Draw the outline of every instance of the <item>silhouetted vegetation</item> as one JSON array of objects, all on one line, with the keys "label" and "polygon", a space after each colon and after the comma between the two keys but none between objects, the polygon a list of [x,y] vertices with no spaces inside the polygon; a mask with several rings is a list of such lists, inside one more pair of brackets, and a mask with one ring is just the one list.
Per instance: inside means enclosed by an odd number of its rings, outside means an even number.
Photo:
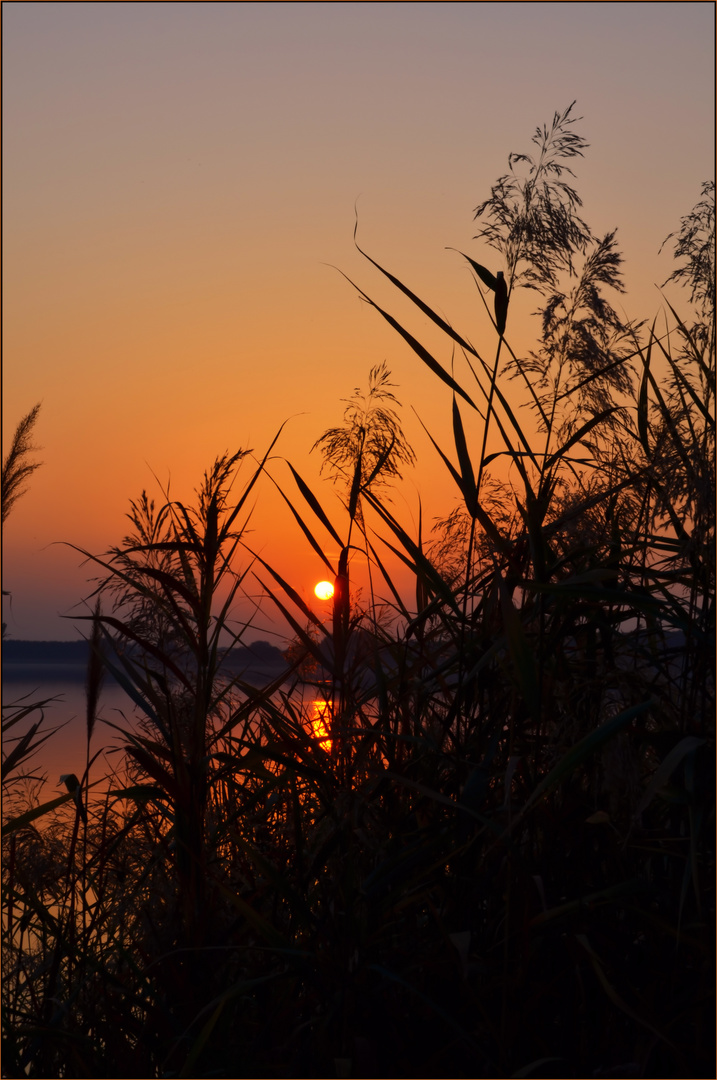
[{"label": "silhouetted vegetation", "polygon": [[40,409],[39,402],[31,410],[18,424],[9,450],[3,462],[2,473],[2,523],[4,524],[15,503],[26,491],[26,482],[35,470],[40,467],[40,462],[33,461],[29,458],[37,449],[31,442],[32,434]]},{"label": "silhouetted vegetation", "polygon": [[[145,493],[131,507],[132,532],[100,559],[89,651],[124,686],[140,720],[123,732],[127,760],[102,797],[94,796],[91,745],[100,669],[89,662],[86,771],[64,796],[36,806],[7,803],[3,871],[3,1075],[10,1077],[714,1077],[714,818],[715,412],[714,183],[672,238],[678,265],[670,279],[688,286],[692,315],[681,317],[667,301],[664,323],[625,323],[609,298],[624,289],[615,231],[598,238],[582,219],[570,168],[586,149],[570,107],[535,134],[532,154],[510,154],[508,170],[476,212],[482,249],[500,254],[500,273],[467,256],[486,312],[471,341],[368,255],[379,282],[403,294],[446,338],[446,358],[435,355],[379,301],[358,290],[452,395],[453,447],[435,446],[459,503],[428,537],[403,525],[389,498],[390,484],[412,461],[385,366],[372,369],[367,395],[352,396],[341,424],[315,443],[346,501],[322,501],[290,464],[283,480],[278,465],[243,452],[221,456],[205,474],[193,506],[166,499],[158,511]],[[278,568],[251,553],[246,529],[253,492],[270,469],[303,535],[336,583],[332,620],[322,621]],[[226,647],[241,648],[244,629],[232,620],[235,601],[251,578],[292,626],[286,670],[257,690],[228,667]],[[510,348],[511,297],[523,287],[540,297],[540,330],[534,351],[523,357]],[[351,593],[351,559],[358,550],[370,563],[369,596]],[[410,569],[415,586],[410,600],[396,582],[395,565]],[[320,698],[331,742],[311,724]],[[4,785],[23,763],[15,751]]]}]

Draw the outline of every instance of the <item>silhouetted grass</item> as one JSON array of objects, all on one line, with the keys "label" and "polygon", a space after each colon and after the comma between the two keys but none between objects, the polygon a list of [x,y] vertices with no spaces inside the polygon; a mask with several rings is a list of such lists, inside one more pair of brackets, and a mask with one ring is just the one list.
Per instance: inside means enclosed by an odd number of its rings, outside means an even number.
[{"label": "silhouetted grass", "polygon": [[[682,224],[675,247],[697,314],[691,327],[671,308],[666,330],[621,323],[605,293],[622,287],[615,233],[597,239],[578,215],[579,198],[565,182],[566,162],[585,150],[569,108],[536,134],[537,155],[510,155],[510,169],[478,210],[482,238],[504,258],[503,278],[469,258],[492,327],[478,333],[495,351],[489,359],[378,262],[368,262],[439,328],[466,365],[450,369],[364,290],[360,292],[452,394],[453,446],[437,448],[460,505],[429,539],[403,525],[388,499],[386,482],[411,462],[385,368],[373,368],[367,396],[352,398],[341,425],[316,442],[345,498],[345,514],[329,508],[291,466],[280,488],[302,533],[336,580],[333,619],[326,626],[281,572],[249,552],[245,539],[249,495],[267,468],[268,452],[240,486],[249,455],[222,456],[206,474],[193,507],[168,501],[157,511],[145,494],[131,508],[132,535],[102,560],[91,649],[125,688],[143,718],[140,730],[126,731],[126,769],[103,798],[88,799],[98,668],[90,676],[85,802],[66,796],[7,822],[4,869],[4,1076],[300,1077],[711,1076],[713,1061],[714,791],[714,186]],[[283,675],[259,691],[224,673],[222,641],[240,641],[231,608],[248,573],[256,575],[295,633]],[[541,336],[532,355],[519,358],[510,346],[510,296],[520,286],[542,296]],[[370,596],[351,599],[351,558],[359,550],[370,561]],[[534,414],[530,429],[512,405],[507,376],[523,387]],[[314,699],[325,699],[331,744],[312,727]],[[392,576],[397,561],[412,571],[416,593],[409,601]],[[336,566],[324,555],[327,535],[340,552]],[[501,450],[488,453],[488,431],[500,436]]]}]

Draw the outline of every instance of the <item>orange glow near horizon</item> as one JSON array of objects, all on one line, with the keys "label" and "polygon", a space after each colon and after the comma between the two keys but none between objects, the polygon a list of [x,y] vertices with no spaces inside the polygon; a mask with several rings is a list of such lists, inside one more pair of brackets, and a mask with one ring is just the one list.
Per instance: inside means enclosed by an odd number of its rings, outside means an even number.
[{"label": "orange glow near horizon", "polygon": [[[659,245],[696,203],[702,180],[713,174],[713,5],[522,5],[520,21],[506,4],[286,4],[222,4],[8,4],[3,7],[3,385],[4,453],[20,419],[42,402],[33,442],[41,464],[3,530],[3,561],[7,631],[17,639],[78,639],[94,570],[65,541],[98,556],[122,541],[129,502],[145,489],[160,507],[164,490],[190,506],[204,470],[224,451],[251,450],[241,469],[245,479],[283,429],[247,506],[249,548],[296,588],[310,594],[318,563],[285,502],[288,498],[321,544],[331,543],[284,464],[299,473],[338,533],[346,527],[341,495],[312,449],[325,430],[341,423],[346,400],[383,358],[391,370],[403,431],[419,462],[391,487],[392,512],[411,535],[452,513],[461,497],[435,447],[456,460],[451,392],[377,311],[362,301],[350,280],[406,327],[482,408],[474,373],[446,335],[412,306],[354,246],[354,224],[360,247],[442,316],[491,363],[497,339],[461,250],[497,272],[501,255],[476,236],[475,208],[506,169],[509,153],[531,151],[531,133],[576,97],[577,128],[591,146],[574,164],[585,220],[599,235],[616,226],[625,261],[625,314],[650,320],[662,302],[654,287],[671,273],[671,253]],[[528,356],[541,332],[534,291],[519,289],[512,296],[506,340],[518,356]],[[503,385],[527,438],[535,418],[517,380]],[[478,455],[484,435],[480,412],[461,403],[468,451]],[[253,636],[293,633],[269,604]],[[682,315],[685,291],[670,285],[664,294]],[[237,619],[253,620],[258,584]],[[486,453],[504,450],[494,424]],[[670,154],[664,154],[663,131],[671,131]]]}]

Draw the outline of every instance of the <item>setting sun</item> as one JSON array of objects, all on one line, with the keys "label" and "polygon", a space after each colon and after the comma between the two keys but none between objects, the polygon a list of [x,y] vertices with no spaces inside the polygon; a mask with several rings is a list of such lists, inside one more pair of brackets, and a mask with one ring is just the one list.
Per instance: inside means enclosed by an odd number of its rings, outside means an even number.
[{"label": "setting sun", "polygon": [[334,587],[329,581],[320,581],[315,587],[314,592],[317,597],[322,600],[328,600],[334,595]]}]

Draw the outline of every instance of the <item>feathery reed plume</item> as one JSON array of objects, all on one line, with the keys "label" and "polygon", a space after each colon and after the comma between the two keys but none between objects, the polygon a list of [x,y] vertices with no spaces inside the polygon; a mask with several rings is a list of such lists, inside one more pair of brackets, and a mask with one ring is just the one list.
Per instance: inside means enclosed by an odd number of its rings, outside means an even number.
[{"label": "feathery reed plume", "polygon": [[404,437],[396,408],[397,400],[393,392],[389,369],[384,361],[372,368],[369,374],[368,392],[364,394],[357,388],[345,408],[343,426],[328,429],[314,444],[312,450],[319,449],[323,458],[321,471],[327,470],[334,482],[343,481],[349,492],[348,509],[351,522],[361,514],[361,496],[386,484],[389,480],[401,480],[403,467],[414,465],[416,455]]},{"label": "feathery reed plume", "polygon": [[27,490],[25,483],[41,463],[27,460],[38,448],[31,444],[32,434],[41,406],[38,402],[19,423],[16,429],[10,449],[4,460],[2,470],[2,522],[4,523],[16,502]]},{"label": "feathery reed plume", "polygon": [[674,258],[687,260],[674,269],[664,283],[674,281],[685,285],[690,291],[690,300],[703,315],[714,311],[715,295],[714,289],[716,248],[715,243],[715,180],[703,182],[701,189],[701,198],[689,214],[682,218],[679,230],[668,235],[661,246],[660,250],[671,240],[675,240]]},{"label": "feathery reed plume", "polygon": [[[504,256],[507,269],[508,293],[518,284],[541,291],[555,286],[559,272],[573,273],[575,253],[585,251],[592,237],[591,228],[577,215],[583,201],[563,177],[575,175],[566,161],[583,155],[589,143],[571,129],[581,118],[571,116],[575,101],[561,113],[555,112],[551,126],[538,127],[532,139],[540,152],[536,155],[511,152],[508,161],[509,172],[498,179],[487,199],[475,209],[475,219],[483,218],[485,222],[477,235]],[[515,166],[524,166],[522,173]]]}]

